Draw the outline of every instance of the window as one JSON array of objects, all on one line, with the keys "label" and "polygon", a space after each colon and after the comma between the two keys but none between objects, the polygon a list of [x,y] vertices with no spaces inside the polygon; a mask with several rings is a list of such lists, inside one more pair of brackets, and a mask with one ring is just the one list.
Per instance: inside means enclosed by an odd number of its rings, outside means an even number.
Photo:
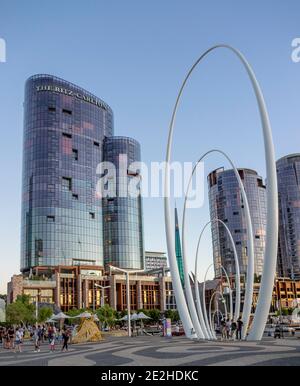
[{"label": "window", "polygon": [[36,239],[35,242],[35,253],[36,257],[42,257],[43,255],[43,240],[41,239]]},{"label": "window", "polygon": [[63,113],[68,115],[72,115],[72,111],[68,109],[63,109],[62,111]]},{"label": "window", "polygon": [[259,235],[255,235],[256,240],[257,239],[260,239],[260,236]]},{"label": "window", "polygon": [[72,189],[72,179],[68,177],[62,177],[62,186],[64,190],[67,190],[71,191]]},{"label": "window", "polygon": [[72,135],[68,133],[62,133],[63,137],[70,138],[72,138]]},{"label": "window", "polygon": [[233,214],[234,215],[239,215],[239,212],[238,211],[234,211]]},{"label": "window", "polygon": [[49,215],[47,217],[47,222],[55,222],[55,216]]},{"label": "window", "polygon": [[90,218],[91,219],[95,219],[95,213],[93,212],[89,212]]},{"label": "window", "polygon": [[240,229],[236,229],[235,228],[234,233],[241,233],[241,230]]},{"label": "window", "polygon": [[56,110],[56,108],[54,107],[48,107],[48,111],[51,112],[55,112]]},{"label": "window", "polygon": [[72,149],[73,159],[73,160],[78,161],[78,150],[76,149]]}]

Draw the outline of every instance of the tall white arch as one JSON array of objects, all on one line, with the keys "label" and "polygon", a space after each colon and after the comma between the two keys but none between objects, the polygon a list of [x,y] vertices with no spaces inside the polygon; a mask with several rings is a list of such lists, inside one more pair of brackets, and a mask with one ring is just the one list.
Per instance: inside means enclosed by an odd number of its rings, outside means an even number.
[{"label": "tall white arch", "polygon": [[[202,293],[202,302],[203,310],[202,308],[205,324],[208,332],[209,338],[210,339],[214,338],[213,337],[210,332],[209,327],[209,321],[207,316],[206,301],[205,292],[206,294],[206,287],[207,275],[209,271],[210,268],[214,266],[214,263],[211,263],[208,267],[205,273],[203,284]],[[199,296],[199,290],[198,292],[197,290],[198,294],[196,292],[196,296]],[[198,239],[198,241],[198,246],[200,243]],[[196,254],[196,258],[197,260],[197,256]],[[195,275],[196,277],[196,272]],[[200,235],[201,237],[201,234]],[[199,238],[200,240],[200,237]],[[197,302],[198,304],[198,301]]]},{"label": "tall white arch", "polygon": [[267,182],[267,207],[266,244],[263,271],[260,290],[254,319],[251,330],[249,335],[249,339],[256,340],[261,340],[267,319],[272,297],[273,287],[276,269],[278,226],[277,180],[276,171],[275,155],[271,129],[268,114],[262,92],[250,65],[242,54],[236,49],[228,45],[220,44],[210,48],[199,57],[188,72],[182,84],[177,97],[170,122],[166,156],[164,200],[165,227],[169,260],[177,306],[182,321],[186,336],[190,338],[195,337],[193,325],[185,299],[183,289],[181,285],[176,259],[174,237],[172,230],[171,217],[170,186],[170,165],[174,126],[177,111],[182,94],[186,84],[192,73],[199,63],[212,51],[221,48],[229,49],[238,57],[244,66],[249,77],[256,97],[261,119],[265,151]]},{"label": "tall white arch", "polygon": [[[206,223],[204,227],[203,227],[198,240],[196,253],[195,264],[195,283],[198,283],[200,281],[199,276],[198,261],[199,253],[199,249],[202,237],[205,230],[208,226],[214,222],[218,222],[222,224],[228,234],[233,250],[235,263],[236,277],[235,281],[236,285],[236,294],[235,303],[234,320],[238,319],[240,312],[241,293],[240,288],[240,273],[238,257],[235,245],[230,231],[226,224],[222,220],[218,219],[214,219]],[[202,312],[200,294],[198,285],[195,284],[195,290],[197,303],[197,309],[199,317],[200,323],[203,324],[203,331],[207,339],[212,338],[207,330],[208,323],[207,314],[205,309],[205,301],[206,279],[209,268],[215,264],[211,264],[208,268],[205,274],[202,292],[202,300],[203,310]],[[229,286],[230,294],[230,317],[232,320],[232,311],[233,307],[232,302],[232,291],[229,278],[225,269],[222,265],[221,267],[225,275]]]}]

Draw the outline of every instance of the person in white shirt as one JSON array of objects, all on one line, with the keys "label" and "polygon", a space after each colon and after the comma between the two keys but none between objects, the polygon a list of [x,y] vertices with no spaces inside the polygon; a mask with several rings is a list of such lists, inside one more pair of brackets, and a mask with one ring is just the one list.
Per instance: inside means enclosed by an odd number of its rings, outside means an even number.
[{"label": "person in white shirt", "polygon": [[17,351],[21,353],[22,351],[22,346],[23,336],[22,332],[17,326],[15,334],[15,352],[17,352]]}]

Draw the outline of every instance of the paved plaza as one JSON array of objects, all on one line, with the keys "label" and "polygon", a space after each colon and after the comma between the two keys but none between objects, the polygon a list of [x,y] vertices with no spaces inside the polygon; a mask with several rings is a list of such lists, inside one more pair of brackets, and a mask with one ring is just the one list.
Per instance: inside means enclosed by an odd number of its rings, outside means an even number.
[{"label": "paved plaza", "polygon": [[201,342],[191,341],[183,337],[164,338],[160,337],[137,337],[133,338],[121,337],[108,337],[100,343],[72,345],[67,353],[61,353],[58,349],[53,353],[49,352],[49,346],[45,343],[41,348],[41,353],[34,353],[32,344],[28,342],[23,346],[24,352],[16,353],[0,348],[0,365],[5,366],[76,366],[80,365],[91,366],[142,366],[198,366],[205,365],[212,366],[216,365],[227,366],[237,365],[241,366],[246,365],[253,366],[257,365],[290,366],[300,365],[300,339],[292,338],[277,340],[273,338],[266,338],[261,342]]}]

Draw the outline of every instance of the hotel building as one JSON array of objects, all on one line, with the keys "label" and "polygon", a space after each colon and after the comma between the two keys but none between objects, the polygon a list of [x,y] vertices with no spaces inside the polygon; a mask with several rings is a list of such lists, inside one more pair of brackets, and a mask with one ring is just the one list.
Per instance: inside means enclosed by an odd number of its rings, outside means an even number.
[{"label": "hotel building", "polygon": [[[233,170],[227,170],[220,168],[209,174],[208,179],[209,194],[210,214],[211,220],[218,218],[224,222],[228,227],[234,240],[239,259],[241,275],[245,276],[247,271],[247,263],[248,259],[247,246],[248,237],[245,217],[244,212],[244,205],[237,180]],[[239,173],[247,195],[253,227],[254,237],[255,267],[255,274],[258,278],[262,274],[264,257],[266,220],[266,189],[262,179],[254,170],[246,169],[238,169]],[[221,264],[225,268],[229,276],[235,275],[235,267],[233,251],[228,235],[222,224],[214,222],[212,224],[212,235],[215,276],[218,277],[222,275],[221,268]]]},{"label": "hotel building", "polygon": [[279,277],[287,277],[300,280],[300,154],[293,154],[283,157],[277,161],[278,192],[279,210],[279,234],[278,261],[277,269]]}]

